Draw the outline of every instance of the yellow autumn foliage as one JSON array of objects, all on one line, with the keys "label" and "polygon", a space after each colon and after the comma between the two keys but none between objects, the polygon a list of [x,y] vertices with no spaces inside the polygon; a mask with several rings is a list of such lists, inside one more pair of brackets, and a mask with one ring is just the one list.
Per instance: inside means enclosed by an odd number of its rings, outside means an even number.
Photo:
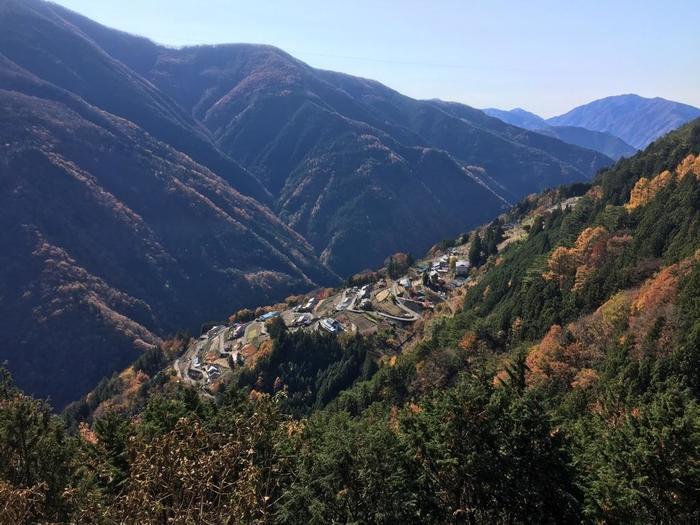
[{"label": "yellow autumn foliage", "polygon": [[676,168],[673,173],[667,170],[650,179],[644,177],[639,179],[631,191],[629,201],[626,205],[626,209],[633,209],[648,204],[660,190],[674,180],[679,180],[689,174],[694,175],[700,179],[700,157],[690,154],[681,161]]},{"label": "yellow autumn foliage", "polygon": [[561,288],[569,278],[574,277],[574,289],[577,290],[583,287],[594,270],[599,267],[606,255],[609,238],[609,233],[604,227],[598,226],[584,229],[577,239],[573,247],[558,247],[553,251],[548,260],[548,271],[542,276],[546,279],[556,281]]},{"label": "yellow autumn foliage", "polygon": [[683,177],[691,172],[694,176],[700,177],[700,156],[690,154],[677,166],[676,171],[679,178]]}]

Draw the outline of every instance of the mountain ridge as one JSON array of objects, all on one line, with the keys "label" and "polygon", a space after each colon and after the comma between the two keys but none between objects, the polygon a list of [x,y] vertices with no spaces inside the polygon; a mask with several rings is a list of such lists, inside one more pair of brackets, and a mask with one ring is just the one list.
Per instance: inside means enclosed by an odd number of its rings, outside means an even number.
[{"label": "mountain ridge", "polygon": [[[0,131],[2,139],[3,207],[3,243],[14,248],[12,258],[3,264],[3,325],[10,348],[24,348],[21,354],[3,352],[3,359],[9,359],[22,385],[51,396],[60,405],[115,368],[134,357],[134,349],[144,348],[140,340],[155,341],[159,335],[213,316],[232,300],[247,303],[269,293],[255,277],[257,271],[276,270],[266,278],[289,293],[338,279],[318,262],[307,243],[258,203],[235,192],[225,182],[181,154],[146,136],[141,129],[84,106],[92,122],[60,104],[0,90],[0,103],[6,117]],[[87,365],[95,360],[84,356],[79,380],[65,368],[74,359],[81,359],[79,349],[89,350],[93,331],[79,319],[101,309],[104,313],[104,345],[117,351],[109,360],[103,355],[93,373]],[[133,332],[133,345],[119,335],[123,323],[135,323],[144,327]],[[188,225],[176,218],[183,202],[192,206]],[[251,248],[258,245],[256,258],[232,251],[237,246]],[[44,353],[49,330],[56,339],[49,354]],[[111,297],[117,299],[115,317],[100,305],[110,305]],[[192,246],[211,251],[206,257],[192,252]],[[108,344],[111,325],[117,338]],[[205,223],[219,224],[210,234]],[[120,178],[120,170],[126,170],[131,177]],[[40,284],[44,278],[56,284],[45,286]],[[69,292],[67,304],[59,297]],[[206,265],[207,258],[221,268]],[[192,227],[200,220],[201,232]],[[52,371],[49,377],[42,377],[47,368]],[[228,273],[233,265],[238,273]]]},{"label": "mountain ridge", "polygon": [[574,125],[597,131],[612,133],[637,148],[642,149],[661,136],[700,116],[700,109],[689,105],[672,101],[659,97],[647,98],[634,94],[625,94],[599,99],[575,108],[564,114],[546,120],[551,125]]},{"label": "mountain ridge", "polygon": [[[381,271],[359,276],[342,289],[260,309],[266,314],[253,321],[252,312],[236,312],[229,326],[216,326],[195,340],[171,340],[98,388],[65,414],[89,445],[104,444],[103,461],[131,481],[129,492],[104,490],[105,506],[121,518],[153,519],[152,506],[178,481],[197,474],[197,488],[220,478],[220,452],[226,450],[239,464],[276,473],[275,497],[258,499],[278,522],[374,520],[380,514],[409,523],[449,523],[463,505],[464,494],[479,494],[472,511],[477,523],[530,520],[536,513],[538,522],[653,522],[658,515],[670,522],[693,522],[699,514],[697,461],[700,436],[700,383],[696,373],[700,359],[700,233],[700,118],[655,141],[646,149],[603,172],[590,184],[578,184],[527,197],[488,225],[436,246],[418,264],[397,256]],[[243,482],[251,491],[267,486],[265,478],[234,472],[223,505],[221,492],[196,491],[204,504],[157,507],[176,520],[205,515],[212,522],[229,513],[233,504],[241,513],[250,508],[236,496]],[[364,316],[388,307],[386,295],[416,308],[388,333],[346,334],[357,297],[370,297],[369,309],[353,313],[365,329]],[[251,457],[249,444],[237,445],[245,435],[281,448],[286,454]],[[152,465],[191,462],[195,450],[201,467],[159,477]],[[112,452],[137,441],[140,450],[126,464],[109,463]],[[220,342],[232,331],[231,347],[242,346],[245,354],[222,363]],[[344,324],[326,317],[323,331],[295,322],[297,316],[324,317],[331,310]],[[468,253],[468,276],[447,262]],[[352,487],[382,487],[382,497],[369,499],[363,491],[346,489]],[[336,506],[332,496],[343,490],[350,505]],[[266,324],[268,334],[261,338],[259,330],[240,327]],[[244,348],[260,344],[257,354]],[[138,497],[141,505],[124,505]],[[415,323],[407,338],[406,323]],[[145,479],[151,491],[140,490]]]},{"label": "mountain ridge", "polygon": [[590,130],[579,126],[550,125],[544,118],[520,108],[507,111],[494,108],[485,108],[484,113],[514,125],[519,126],[549,136],[557,138],[565,142],[596,151],[604,154],[615,160],[623,156],[628,157],[635,153],[637,149],[627,143],[620,138],[610,133]]},{"label": "mountain ridge", "polygon": [[272,47],[226,45],[175,50],[100,25],[56,5],[36,0],[1,0],[0,9],[0,98],[7,115],[0,128],[3,137],[4,211],[2,218],[6,243],[22,256],[2,269],[2,326],[11,348],[0,357],[10,359],[19,384],[51,398],[60,406],[88,389],[97,380],[177,329],[220,318],[235,307],[276,300],[303,290],[336,283],[338,278],[381,263],[391,252],[423,252],[438,239],[454,236],[491,218],[520,196],[549,186],[586,179],[611,162],[607,157],[501,123],[472,108],[411,99],[376,82],[313,68]]},{"label": "mountain ridge", "polygon": [[[306,218],[309,212],[307,201],[321,202],[320,216],[333,219],[338,225],[343,222],[337,213],[324,207],[332,202],[318,193],[319,181],[301,183],[304,172],[310,173],[309,165],[319,165],[320,171],[338,170],[337,149],[348,147],[355,157],[368,155],[361,136],[375,136],[382,147],[404,158],[396,146],[442,149],[458,161],[453,168],[453,184],[463,185],[457,172],[479,165],[488,171],[485,177],[472,170],[471,177],[494,193],[487,206],[496,211],[502,197],[511,202],[532,191],[558,183],[587,177],[609,162],[605,157],[595,158],[579,150],[571,150],[556,141],[538,143],[536,150],[521,138],[522,131],[496,132],[481,120],[476,130],[462,118],[456,120],[431,104],[412,100],[374,81],[328,71],[316,70],[275,47],[244,44],[227,44],[166,49],[145,39],[109,29],[82,16],[52,4],[53,11],[161,89],[181,105],[211,133],[219,148],[265,183],[265,190],[272,195],[271,209],[287,220],[321,252],[329,254],[327,261],[342,274],[378,264],[386,254],[370,250],[361,262],[346,261],[342,244],[347,244],[352,235],[349,230],[345,241]],[[386,238],[378,242],[393,251],[421,251],[427,248],[429,241],[396,244],[390,231],[379,232],[382,222],[375,220],[373,231]],[[371,182],[358,176],[355,183],[340,190],[357,193],[350,200],[358,217],[368,212],[363,195]],[[422,190],[424,196],[413,201],[416,213],[428,217],[444,206],[423,206],[423,200],[434,198]],[[467,138],[476,134],[488,140],[485,146],[472,139],[457,141],[437,132],[436,125],[452,127],[452,136]],[[486,148],[512,151],[497,163]],[[397,194],[395,183],[388,181],[381,191]],[[289,198],[300,187],[307,189],[302,200]],[[540,156],[535,163],[519,163],[519,157]],[[415,172],[421,168],[409,160],[405,170]],[[412,220],[404,211],[401,220],[411,225]],[[455,229],[446,229],[434,236],[453,234]],[[371,172],[376,169],[366,162],[362,169]],[[337,143],[338,134],[344,135],[344,144]],[[555,155],[541,155],[543,147]],[[335,191],[336,182],[331,182],[328,190]],[[531,165],[544,166],[535,173]],[[440,221],[450,225],[444,213]],[[407,119],[409,112],[419,117]]]}]

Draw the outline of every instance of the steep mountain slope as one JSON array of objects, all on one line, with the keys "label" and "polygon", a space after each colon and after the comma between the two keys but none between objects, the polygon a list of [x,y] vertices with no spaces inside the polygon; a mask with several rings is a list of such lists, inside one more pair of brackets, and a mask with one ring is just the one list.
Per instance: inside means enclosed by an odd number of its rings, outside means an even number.
[{"label": "steep mountain slope", "polygon": [[[115,57],[160,88],[209,130],[221,150],[251,170],[273,196],[275,212],[306,237],[335,269],[344,273],[377,264],[384,256],[372,248],[360,255],[351,247],[355,226],[348,217],[367,217],[372,221],[369,240],[376,245],[419,252],[435,239],[453,231],[449,216],[463,220],[462,207],[455,207],[456,201],[436,199],[442,183],[477,194],[482,190],[464,181],[464,168],[495,195],[482,197],[463,194],[480,218],[499,209],[499,197],[513,201],[530,192],[563,182],[584,179],[609,162],[606,158],[513,128],[504,130],[501,123],[467,107],[457,116],[436,103],[411,100],[376,82],[312,68],[277,49],[266,46],[226,45],[166,50],[140,38],[112,31],[71,12],[54,9]],[[418,163],[425,148],[443,149],[457,162],[439,161],[445,169],[440,181],[420,180],[426,168]],[[402,188],[397,187],[400,179],[387,177],[388,161],[377,158],[377,150],[388,152],[392,158],[401,159]],[[403,209],[395,208],[392,220],[387,222],[368,192],[382,201],[399,202],[396,196],[402,194]],[[390,227],[395,221],[407,224],[400,245]],[[320,173],[343,173],[343,187],[338,177],[325,181]],[[421,217],[422,231],[434,233],[428,241],[419,230],[415,217]],[[341,212],[333,195],[344,194],[345,205]],[[443,231],[433,225],[445,224]]]},{"label": "steep mountain slope", "polygon": [[564,142],[600,152],[609,157],[616,160],[624,156],[628,157],[634,154],[637,150],[619,138],[609,133],[590,130],[582,127],[570,126],[557,126],[551,125],[539,116],[519,108],[508,111],[491,108],[487,108],[484,112],[507,123],[560,139]]},{"label": "steep mountain slope", "polygon": [[[696,120],[601,174],[591,185],[578,184],[527,197],[498,220],[471,233],[469,252],[475,263],[468,283],[459,284],[424,327],[415,325],[417,342],[398,344],[394,334],[374,337],[344,336],[288,330],[280,317],[267,323],[271,339],[267,353],[253,364],[235,363],[233,381],[211,402],[183,384],[172,371],[158,371],[158,364],[184,342],[174,341],[114,379],[118,399],[110,401],[110,387],[101,387],[102,415],[90,426],[80,425],[80,439],[67,445],[60,425],[45,444],[32,440],[27,450],[12,432],[15,422],[29,419],[34,434],[51,421],[49,416],[26,418],[26,414],[46,414],[47,409],[17,393],[3,376],[0,380],[1,412],[5,430],[0,437],[8,461],[2,475],[9,510],[30,512],[35,521],[158,521],[221,521],[225,515],[260,516],[263,522],[474,523],[696,523],[700,515],[700,199],[700,120]],[[50,463],[39,462],[35,479],[42,480],[53,498],[30,497],[39,489],[16,474],[22,457],[41,454],[50,445]],[[88,469],[77,466],[75,446],[90,460]],[[477,253],[477,237],[494,248]],[[139,397],[138,404],[121,403]]]},{"label": "steep mountain slope", "polygon": [[659,98],[646,98],[633,94],[627,94],[600,99],[573,109],[565,114],[548,119],[546,123],[556,126],[576,126],[596,131],[607,132],[619,137],[629,144],[639,149],[643,148],[661,136],[700,116],[700,109],[688,105]]},{"label": "steep mountain slope", "polygon": [[[308,102],[320,105],[352,120],[363,122],[386,132],[405,145],[435,146],[444,149],[457,158],[468,156],[489,161],[489,147],[515,147],[514,155],[525,155],[517,146],[532,147],[520,129],[504,132],[501,121],[485,118],[482,112],[463,106],[458,123],[446,122],[445,115],[434,111],[436,101],[417,101],[404,96],[375,81],[329,71],[316,70],[276,48],[260,45],[234,44],[173,49],[163,48],[145,39],[110,29],[70,11],[54,6],[54,11],[90,37],[113,56],[156,84],[187,108],[218,137],[233,130],[224,130],[225,125],[233,128],[239,115],[265,109],[272,130],[258,140],[265,145],[284,123],[284,117],[294,113],[299,106]],[[544,153],[587,176],[593,165],[597,167],[609,163],[607,159],[552,141],[538,142]],[[450,125],[461,135],[457,148],[441,145],[448,139],[440,134]],[[537,171],[530,167],[530,173],[546,177],[561,174],[562,167],[554,163]],[[507,177],[508,167],[494,163],[494,176]],[[498,138],[511,142],[510,146],[499,145]],[[500,136],[488,139],[481,131]],[[246,129],[235,133],[250,133]]]},{"label": "steep mountain slope", "polygon": [[220,152],[213,143],[206,129],[196,122],[172,101],[161,93],[151,84],[105,52],[76,28],[55,13],[53,5],[39,0],[1,0],[0,5],[0,53],[20,67],[46,81],[76,94],[91,104],[136,123],[150,134],[180,150],[216,172],[241,191],[263,202],[268,201],[269,195],[254,177]]},{"label": "steep mountain slope", "polygon": [[466,106],[413,100],[372,81],[314,69],[271,47],[245,45],[166,49],[147,40],[108,29],[55,5],[36,0],[0,0],[0,84],[4,118],[0,123],[3,181],[2,235],[12,255],[3,254],[0,300],[8,342],[0,358],[8,358],[20,384],[39,394],[51,394],[58,405],[86,390],[95,380],[133,358],[136,349],[146,347],[176,328],[196,326],[240,306],[279,299],[290,292],[336,282],[338,273],[347,274],[380,263],[390,252],[422,252],[434,242],[492,218],[509,202],[543,187],[587,179],[610,159],[500,122]]},{"label": "steep mountain slope", "polygon": [[[164,49],[146,40],[109,29],[58,6],[33,0],[25,4],[8,0],[5,18],[13,26],[2,44],[13,61],[40,76],[74,91],[90,102],[129,119],[227,178],[225,170],[207,155],[195,155],[203,146],[181,138],[194,136],[215,142],[219,157],[235,159],[253,173],[253,177],[228,177],[234,186],[271,206],[275,212],[311,242],[318,253],[338,272],[347,273],[380,263],[388,251],[423,251],[435,240],[480,222],[500,209],[504,200],[513,201],[525,194],[563,182],[585,179],[610,160],[555,141],[533,140],[520,130],[503,131],[501,123],[473,110],[468,118],[448,114],[433,103],[411,100],[377,83],[331,72],[317,71],[274,48],[263,46],[229,45],[179,49]],[[33,49],[25,43],[35,25],[55,41],[68,43],[42,54],[36,50],[46,42],[37,37]],[[115,62],[116,80],[101,67],[80,68],[79,53],[92,53],[95,64]],[[188,133],[169,133],[159,127],[176,121]],[[355,250],[358,231],[368,242],[368,250]],[[426,155],[426,148],[446,150],[452,159],[435,150]],[[398,236],[394,224],[406,224]],[[442,173],[430,180],[438,165]],[[77,82],[72,71],[79,71],[81,82]],[[108,82],[117,88],[104,89]]]},{"label": "steep mountain slope", "polygon": [[[565,181],[581,180],[608,162],[604,158],[579,150],[574,151],[555,140],[534,146],[519,133],[505,133],[487,119],[476,122],[449,114],[432,103],[413,101],[376,83],[335,73],[315,71],[276,49],[241,45],[164,51],[147,77],[186,107],[211,130],[221,148],[256,174],[276,198],[275,210],[327,256],[332,267],[342,272],[378,264],[381,259],[368,250],[369,257],[340,266],[343,257],[336,249],[346,250],[351,237],[337,241],[333,231],[319,232],[302,217],[310,211],[309,202],[317,203],[320,216],[332,214],[340,230],[353,227],[346,218],[376,215],[375,202],[364,198],[363,193],[382,181],[386,163],[375,158],[379,150],[406,163],[402,171],[421,172],[414,159],[423,158],[417,149],[412,155],[407,148],[442,148],[465,167],[479,166],[486,172],[471,171],[489,190],[506,199],[514,200],[527,193]],[[434,202],[429,194],[441,191],[440,185],[462,187],[460,171],[455,164],[440,183],[428,181],[424,191],[405,190],[405,211],[396,221],[413,224],[412,215],[429,224],[441,219],[434,215],[439,210],[447,217],[464,208],[456,202]],[[315,191],[291,202],[286,196],[302,188],[327,186],[318,173],[344,172],[349,184],[342,190],[351,206],[339,214],[336,204]],[[482,218],[494,210],[494,199],[475,197],[470,208]],[[344,166],[337,161],[338,150],[347,148],[353,153],[347,157],[361,162]],[[375,220],[371,230],[380,238],[387,222]],[[427,248],[429,243],[408,243],[408,250],[418,252]],[[379,200],[388,200],[398,190],[382,191]],[[214,86],[204,81],[211,71],[217,71]],[[400,176],[407,186],[411,178]],[[336,189],[329,185],[324,191],[332,192]],[[391,242],[392,250],[400,246]]]},{"label": "steep mountain slope", "polygon": [[[561,180],[572,181],[577,179],[576,172],[597,171],[602,167],[611,164],[612,160],[598,153],[568,144],[548,136],[510,125],[463,104],[433,100],[431,104],[463,123],[468,122],[477,128],[488,132],[486,138],[480,138],[479,143],[501,153],[493,158],[488,157],[491,169],[506,169],[507,165],[517,166],[517,171],[509,176],[518,175],[514,180],[510,179],[509,183],[522,191],[532,183],[531,174],[533,170],[538,174],[537,179],[553,182],[552,178],[545,176],[541,171],[553,162],[559,165],[562,173],[557,177]],[[455,147],[470,159],[471,148],[468,142],[475,137],[465,137],[460,134],[446,133],[445,126],[440,125],[441,136],[448,147]],[[488,135],[496,135],[504,141],[514,142],[519,145],[519,150],[511,151],[501,143],[494,142]],[[521,155],[525,151],[529,151],[527,155]],[[552,187],[548,182],[544,187]],[[527,192],[518,194],[524,196]]]},{"label": "steep mountain slope", "polygon": [[[606,159],[551,140],[539,143],[537,152],[522,134],[502,129],[499,122],[485,117],[482,113],[465,106],[458,116],[446,111],[444,106],[430,101],[417,101],[404,96],[376,82],[332,72],[315,70],[275,48],[244,45],[222,46],[164,50],[148,77],[192,111],[212,132],[224,151],[236,151],[244,165],[249,166],[264,180],[278,171],[288,172],[299,160],[299,156],[325,145],[335,134],[331,127],[318,139],[293,147],[284,144],[289,118],[310,107],[327,115],[338,115],[349,121],[363,123],[376,135],[386,134],[405,146],[427,146],[443,149],[458,160],[485,168],[489,178],[511,198],[522,196],[539,185],[546,186],[553,181],[585,176],[606,163]],[[268,149],[284,145],[283,154],[270,159]],[[215,87],[205,82],[206,74],[217,70]],[[523,161],[521,169],[513,170],[513,162],[532,160],[530,168]],[[264,117],[268,123],[264,134],[257,124]],[[173,86],[173,79],[178,79],[178,85]]]},{"label": "steep mountain slope", "polygon": [[[412,353],[410,344],[396,363],[405,365],[401,382],[390,387],[386,383],[397,379],[386,368],[369,390],[378,397],[390,396],[383,388],[400,388],[406,399],[425,394],[454,377],[451,367],[472,365],[502,372],[504,363],[519,356],[528,359],[528,382],[539,385],[557,383],[557,387],[576,388],[596,380],[591,367],[600,367],[605,358],[606,345],[628,344],[635,360],[651,350],[646,336],[655,331],[654,359],[689,337],[697,339],[700,334],[682,331],[684,323],[700,322],[700,309],[684,319],[677,309],[690,274],[700,275],[700,119],[662,138],[643,152],[622,161],[600,175],[592,185],[577,184],[530,196],[493,222],[463,237],[471,240],[465,248],[461,239],[430,250],[434,261],[443,253],[474,253],[474,238],[482,240],[482,257],[474,257],[469,282],[462,289],[446,286],[447,308],[436,308],[433,314],[423,313],[433,327],[425,332],[423,323],[403,327],[426,339]],[[369,406],[374,399],[365,386],[338,402],[343,406]],[[265,359],[246,375],[255,378],[271,362]],[[303,352],[284,356],[293,364],[309,356]],[[493,239],[493,251],[486,250],[487,239]],[[285,370],[296,368],[274,362]],[[700,294],[699,279],[693,293]],[[272,380],[266,388],[272,392]],[[383,351],[390,352],[390,342]]]},{"label": "steep mountain slope", "polygon": [[[479,180],[477,171],[462,166],[440,151],[417,146],[407,147],[393,139],[390,135],[362,121],[346,117],[319,100],[307,100],[309,94],[291,92],[297,72],[289,73],[285,68],[287,59],[303,70],[311,69],[285,56],[285,63],[268,64],[269,59],[257,54],[261,50],[279,57],[281,51],[255,46],[241,46],[251,48],[256,53],[247,59],[255,72],[245,72],[245,89],[232,98],[204,110],[198,97],[191,109],[212,131],[220,146],[256,174],[275,198],[275,209],[282,219],[307,238],[332,268],[343,275],[380,263],[390,253],[400,250],[422,252],[438,237],[449,236],[486,219],[503,206],[503,201]],[[227,46],[182,52],[219,54],[225,61],[238,58]],[[182,104],[192,104],[195,99],[186,93],[172,89],[161,81],[160,86]],[[167,76],[187,87],[190,72],[179,70]],[[162,58],[166,68],[172,60],[180,68],[182,58]],[[227,74],[217,74],[215,78],[226,86]],[[418,140],[401,131],[410,144],[419,144]],[[153,74],[154,83],[166,72]],[[369,115],[364,115],[365,120],[377,120]],[[207,60],[205,68],[213,65]]]},{"label": "steep mountain slope", "polygon": [[[34,92],[45,91],[65,99],[64,103],[1,89],[0,160],[1,188],[0,236],[5,249],[0,266],[0,315],[5,342],[0,359],[7,359],[20,384],[42,395],[50,395],[59,406],[87,390],[100,378],[132,360],[139,349],[158,341],[158,336],[226,314],[233,304],[249,304],[264,295],[272,299],[322,283],[334,282],[334,276],[319,263],[308,244],[259,203],[234,191],[225,181],[191,159],[151,137],[135,125],[94,108],[68,94],[34,79]],[[24,76],[24,83],[32,84],[31,76]]]}]

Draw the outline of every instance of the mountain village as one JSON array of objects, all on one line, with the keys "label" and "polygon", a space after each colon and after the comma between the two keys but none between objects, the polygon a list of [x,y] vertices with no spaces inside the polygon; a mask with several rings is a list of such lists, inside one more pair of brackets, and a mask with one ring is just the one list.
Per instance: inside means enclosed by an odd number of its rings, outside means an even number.
[{"label": "mountain village", "polygon": [[[202,394],[208,397],[231,378],[234,368],[241,366],[253,367],[257,359],[270,349],[272,343],[267,324],[275,319],[280,319],[289,331],[316,331],[336,335],[347,333],[368,335],[380,332],[390,332],[401,348],[414,336],[414,323],[429,317],[444,304],[451,311],[451,301],[464,293],[464,289],[474,284],[475,273],[468,259],[471,243],[463,236],[451,246],[440,249],[435,246],[428,256],[411,264],[405,272],[395,278],[390,277],[386,271],[377,272],[379,278],[363,284],[332,290],[317,290],[288,302],[265,308],[263,313],[251,320],[214,325],[192,341],[184,354],[172,363],[178,380],[200,387]],[[525,237],[524,224],[506,223],[503,215],[503,238],[497,248],[499,252],[512,242]],[[572,198],[544,210],[549,213],[555,208],[572,206],[578,198]]]},{"label": "mountain village", "polygon": [[274,319],[281,318],[288,330],[320,331],[335,335],[344,333],[369,335],[381,331],[390,331],[403,343],[411,336],[411,326],[470,283],[470,265],[467,259],[469,243],[446,249],[414,264],[400,277],[393,279],[386,273],[375,282],[335,290],[325,298],[319,291],[310,293],[294,304],[287,304],[285,309],[271,309],[250,321],[216,325],[192,341],[186,352],[173,365],[178,377],[186,382],[200,385],[205,395],[215,383],[225,382],[233,367],[244,365],[252,366],[258,357],[271,344],[266,325]]}]

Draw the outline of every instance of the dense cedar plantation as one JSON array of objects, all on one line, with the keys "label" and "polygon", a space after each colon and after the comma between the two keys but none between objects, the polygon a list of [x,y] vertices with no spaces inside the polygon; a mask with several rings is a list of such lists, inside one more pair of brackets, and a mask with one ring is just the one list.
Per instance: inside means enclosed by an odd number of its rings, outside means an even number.
[{"label": "dense cedar plantation", "polygon": [[[481,230],[474,285],[466,294],[462,311],[451,317],[441,317],[416,348],[385,361],[374,359],[388,342],[381,334],[369,338],[288,332],[280,320],[269,323],[273,350],[252,369],[241,368],[235,381],[213,401],[167,380],[159,369],[181,349],[184,333],[166,347],[144,354],[132,367],[149,377],[132,412],[109,412],[85,424],[92,407],[76,405],[60,419],[46,404],[21,393],[5,373],[0,384],[0,514],[5,522],[156,523],[696,523],[700,518],[700,193],[700,121],[695,121],[601,174],[594,184],[563,188],[557,198],[572,205],[548,207],[541,198],[526,198],[508,214],[511,220],[532,217],[527,236],[498,253],[491,247],[501,236],[499,221]],[[108,399],[119,378],[104,382],[93,397]]]},{"label": "dense cedar plantation", "polygon": [[109,29],[58,5],[40,0],[0,0],[0,221],[0,245],[12,247],[0,254],[0,330],[6,340],[0,351],[18,386],[61,407],[87,393],[99,379],[125,367],[140,353],[182,328],[194,331],[203,320],[221,320],[235,309],[276,302],[291,294],[336,284],[359,271],[380,266],[389,253],[424,253],[437,239],[450,238],[493,218],[526,195],[563,184],[587,180],[613,161],[602,154],[506,124],[466,105],[410,99],[374,81],[312,68],[278,49],[257,44],[167,48],[142,38]]}]

